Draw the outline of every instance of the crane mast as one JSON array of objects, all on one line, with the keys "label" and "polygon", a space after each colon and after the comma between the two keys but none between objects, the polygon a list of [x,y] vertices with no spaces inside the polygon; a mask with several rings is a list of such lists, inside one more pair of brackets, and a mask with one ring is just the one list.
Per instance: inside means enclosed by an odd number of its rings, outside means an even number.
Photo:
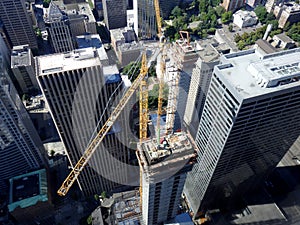
[{"label": "crane mast", "polygon": [[108,119],[92,141],[91,142],[80,159],[79,160],[61,186],[56,193],[61,196],[65,196],[68,192],[71,187],[78,177],[80,173],[89,160],[92,156],[96,149],[112,126],[131,97],[141,83],[143,83],[148,71],[148,68],[146,62],[146,56],[147,55],[143,54],[142,59],[142,64],[141,68],[140,73],[120,101]]},{"label": "crane mast", "polygon": [[154,0],[154,5],[156,17],[157,27],[158,32],[157,34],[160,39],[163,36],[162,31],[162,23],[161,19],[160,12],[159,0]]},{"label": "crane mast", "polygon": [[164,36],[162,32],[162,22],[160,12],[159,0],[154,0],[155,11],[156,15],[157,26],[158,34],[157,34],[160,40],[160,48],[162,55],[160,63],[161,75],[159,83],[159,93],[158,100],[157,119],[157,145],[161,144],[160,143],[160,121],[162,113],[163,94],[164,84],[165,63],[164,41]]}]

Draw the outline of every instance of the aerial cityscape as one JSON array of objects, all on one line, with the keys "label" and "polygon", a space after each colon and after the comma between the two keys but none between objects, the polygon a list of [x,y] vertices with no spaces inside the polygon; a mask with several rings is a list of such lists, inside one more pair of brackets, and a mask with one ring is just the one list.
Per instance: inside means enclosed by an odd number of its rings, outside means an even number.
[{"label": "aerial cityscape", "polygon": [[300,0],[0,0],[0,225],[240,225],[300,225]]}]

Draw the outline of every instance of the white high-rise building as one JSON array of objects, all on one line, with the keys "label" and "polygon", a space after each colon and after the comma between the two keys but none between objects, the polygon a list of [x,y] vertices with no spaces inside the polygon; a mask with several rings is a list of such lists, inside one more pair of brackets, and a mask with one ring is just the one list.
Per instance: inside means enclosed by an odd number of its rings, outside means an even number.
[{"label": "white high-rise building", "polygon": [[140,188],[142,211],[142,224],[147,225],[152,225],[161,224],[174,217],[178,214],[179,208],[182,198],[181,198],[184,185],[187,176],[187,172],[191,170],[195,160],[195,146],[188,135],[186,133],[180,132],[166,138],[165,137],[159,147],[157,147],[156,139],[147,140],[138,145],[138,158],[141,169]]},{"label": "white high-rise building", "polygon": [[[100,57],[97,50],[92,48],[79,49],[69,53],[40,56],[36,58],[37,78],[48,105],[56,127],[67,152],[70,165],[74,166],[82,155],[91,139],[96,128],[98,132],[108,117],[109,112],[118,101],[116,98],[123,88],[122,79],[117,69],[116,65],[102,66]],[[129,140],[129,124],[125,121],[130,121],[130,117],[129,113],[130,107],[128,107],[115,123],[113,127],[108,133],[90,160],[88,165],[84,168],[79,177],[79,183],[81,188],[86,195],[90,195],[99,194],[103,191],[109,191],[121,185],[118,184],[128,184],[127,175],[127,165],[129,158],[128,144]],[[101,121],[98,127],[97,125],[99,120]],[[108,102],[109,98],[113,101]]]},{"label": "white high-rise building", "polygon": [[300,48],[262,56],[254,50],[249,50],[225,55],[220,58],[221,65],[215,66],[203,110],[196,138],[196,143],[199,150],[197,162],[188,176],[184,191],[190,207],[195,215],[199,212],[204,212],[209,209],[228,207],[245,194],[255,190],[275,167],[298,137],[300,130],[300,107],[299,103],[300,95]]},{"label": "white high-rise building", "polygon": [[220,54],[225,53],[229,53],[229,47],[226,43],[221,44],[217,43],[214,39],[208,39],[199,41],[197,49],[201,49],[198,52],[199,56],[192,73],[190,85],[189,87],[187,100],[184,117],[184,123],[187,128],[190,132],[193,138],[195,138],[203,108],[211,78],[214,66],[219,64],[219,60]]}]

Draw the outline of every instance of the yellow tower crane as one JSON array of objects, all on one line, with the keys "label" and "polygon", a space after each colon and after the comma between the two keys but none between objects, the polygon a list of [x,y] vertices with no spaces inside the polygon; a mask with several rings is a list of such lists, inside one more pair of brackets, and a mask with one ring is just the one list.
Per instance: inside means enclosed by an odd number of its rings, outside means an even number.
[{"label": "yellow tower crane", "polygon": [[154,3],[156,16],[158,35],[160,42],[160,50],[162,57],[161,56],[160,66],[161,78],[160,76],[159,87],[158,105],[157,114],[157,145],[161,144],[160,143],[160,121],[162,113],[163,93],[164,87],[164,83],[165,63],[165,57],[164,40],[164,36],[162,32],[162,21],[161,17],[160,12],[159,0],[154,0]]}]

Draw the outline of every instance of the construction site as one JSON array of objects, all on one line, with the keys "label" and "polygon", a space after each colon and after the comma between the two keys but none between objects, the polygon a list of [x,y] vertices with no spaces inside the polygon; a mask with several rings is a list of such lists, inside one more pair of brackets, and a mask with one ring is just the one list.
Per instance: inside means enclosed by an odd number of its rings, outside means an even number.
[{"label": "construction site", "polygon": [[[197,153],[195,144],[189,133],[182,131],[180,126],[177,121],[182,120],[185,107],[179,110],[178,106],[180,102],[186,102],[187,92],[190,81],[190,73],[193,65],[196,61],[198,56],[195,46],[189,42],[189,32],[180,32],[181,38],[172,45],[166,43],[163,34],[158,0],[154,1],[158,32],[157,35],[161,43],[147,63],[146,53],[142,53],[140,73],[118,103],[108,119],[91,142],[78,162],[72,169],[71,173],[65,180],[57,193],[62,196],[65,196],[84,168],[100,143],[109,131],[135,91],[139,88],[139,141],[137,145],[136,155],[140,170],[140,174],[139,193],[133,195],[131,200],[124,200],[123,203],[115,204],[115,224],[127,224],[124,219],[131,224],[135,224],[136,218],[141,218],[140,224],[158,224],[169,221],[179,213],[182,199],[182,193],[187,175],[196,161]],[[148,106],[148,88],[147,79],[148,69],[153,61],[157,61],[157,76],[159,84],[159,89],[157,113],[152,119],[152,123],[149,123]],[[166,110],[162,110],[163,92],[165,85],[169,87],[168,106]],[[131,206],[135,206],[127,213],[123,214],[121,204]],[[162,111],[166,111],[166,118],[167,124],[162,122]],[[141,210],[137,210],[137,201],[140,209]],[[167,55],[172,57],[167,59]],[[118,210],[121,206],[122,210]]]},{"label": "construction site", "polygon": [[138,146],[137,155],[141,170],[140,177],[140,195],[142,211],[142,224],[157,224],[169,220],[177,215],[178,211],[178,207],[181,203],[181,196],[187,174],[191,169],[196,160],[195,146],[187,133],[183,132],[179,132],[162,138],[158,145],[156,138],[152,138],[141,142]]}]

